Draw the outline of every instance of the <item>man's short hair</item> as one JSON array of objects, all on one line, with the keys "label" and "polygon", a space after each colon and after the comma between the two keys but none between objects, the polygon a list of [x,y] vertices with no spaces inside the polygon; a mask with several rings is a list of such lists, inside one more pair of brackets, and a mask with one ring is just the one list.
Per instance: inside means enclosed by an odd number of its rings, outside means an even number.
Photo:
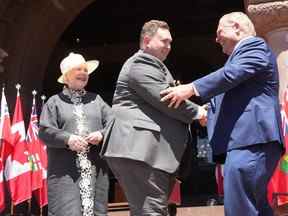
[{"label": "man's short hair", "polygon": [[241,29],[245,34],[253,36],[256,36],[256,33],[254,25],[250,19],[245,13],[241,12],[233,12],[225,15],[220,19],[222,19],[226,20],[229,24],[229,22],[234,23],[236,22],[239,23]]},{"label": "man's short hair", "polygon": [[156,33],[159,28],[168,29],[169,31],[169,27],[168,25],[165,21],[155,20],[151,20],[147,22],[143,25],[140,35],[140,47],[142,47],[143,40],[144,36],[149,35],[147,36],[153,37]]}]

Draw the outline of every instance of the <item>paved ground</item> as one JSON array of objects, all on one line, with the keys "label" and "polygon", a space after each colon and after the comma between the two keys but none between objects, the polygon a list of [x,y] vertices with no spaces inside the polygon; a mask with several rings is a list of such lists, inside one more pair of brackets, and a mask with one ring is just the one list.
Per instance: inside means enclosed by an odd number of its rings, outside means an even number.
[{"label": "paved ground", "polygon": [[[177,208],[177,216],[192,216],[190,215],[197,216],[224,216],[224,211],[223,206],[210,206],[206,207],[191,207]],[[110,211],[109,216],[129,216],[129,215],[128,211],[118,211],[116,212],[111,212]]]}]

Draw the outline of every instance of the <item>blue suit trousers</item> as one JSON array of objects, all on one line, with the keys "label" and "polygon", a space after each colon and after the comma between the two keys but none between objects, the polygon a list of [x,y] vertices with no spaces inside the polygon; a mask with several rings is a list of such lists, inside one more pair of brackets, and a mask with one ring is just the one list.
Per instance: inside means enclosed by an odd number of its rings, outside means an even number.
[{"label": "blue suit trousers", "polygon": [[225,216],[273,216],[272,208],[270,206],[267,199],[267,186],[276,166],[281,156],[281,148],[279,143],[275,142],[270,142],[263,144],[257,144],[238,149],[234,149],[228,152],[225,164],[224,173],[224,200]]}]

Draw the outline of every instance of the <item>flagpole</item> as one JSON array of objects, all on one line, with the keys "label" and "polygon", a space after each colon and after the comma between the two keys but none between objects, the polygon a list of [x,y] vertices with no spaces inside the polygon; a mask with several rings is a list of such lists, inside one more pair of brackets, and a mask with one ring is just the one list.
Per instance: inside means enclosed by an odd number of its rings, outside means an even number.
[{"label": "flagpole", "polygon": [[42,108],[45,102],[46,98],[46,96],[45,95],[41,95],[42,104],[41,107],[41,111],[42,109]]},{"label": "flagpole", "polygon": [[[17,96],[19,96],[20,92],[21,85],[18,83],[15,85],[15,87],[17,91]],[[14,214],[14,207],[12,201],[11,204],[12,205],[11,208],[11,215],[13,216]]]},{"label": "flagpole", "polygon": [[15,86],[15,87],[17,90],[17,97],[20,93],[20,90],[21,86],[18,82]]},{"label": "flagpole", "polygon": [[[36,94],[37,96],[37,91],[34,89],[32,92],[33,99],[32,106],[32,107],[35,106],[36,101],[35,100]],[[32,199],[29,199],[28,202],[28,215],[31,215],[32,201]]]},{"label": "flagpole", "polygon": [[32,91],[33,98],[33,102],[32,102],[34,106],[36,103],[36,102],[35,98],[37,94],[37,91],[35,89]]},{"label": "flagpole", "polygon": [[31,199],[29,199],[27,200],[28,204],[28,215],[31,215],[31,208],[32,204]]},{"label": "flagpole", "polygon": [[10,212],[11,216],[15,215],[14,214],[14,208],[12,200],[11,199],[11,203]]},{"label": "flagpole", "polygon": [[[14,208],[12,200],[11,203],[11,215],[14,215]],[[17,94],[19,94],[19,90],[21,87],[21,85],[20,84],[16,84],[16,86],[15,86],[17,90]]]}]

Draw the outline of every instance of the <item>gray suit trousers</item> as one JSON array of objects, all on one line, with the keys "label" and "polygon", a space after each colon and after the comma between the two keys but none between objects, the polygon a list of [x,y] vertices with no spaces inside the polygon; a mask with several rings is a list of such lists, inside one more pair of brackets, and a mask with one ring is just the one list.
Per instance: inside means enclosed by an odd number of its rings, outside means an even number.
[{"label": "gray suit trousers", "polygon": [[112,157],[106,157],[107,161],[113,173],[117,179],[125,193],[127,199],[129,204],[131,216],[168,216],[168,200],[175,182],[175,176],[172,174],[154,168],[143,162],[129,159]]}]

